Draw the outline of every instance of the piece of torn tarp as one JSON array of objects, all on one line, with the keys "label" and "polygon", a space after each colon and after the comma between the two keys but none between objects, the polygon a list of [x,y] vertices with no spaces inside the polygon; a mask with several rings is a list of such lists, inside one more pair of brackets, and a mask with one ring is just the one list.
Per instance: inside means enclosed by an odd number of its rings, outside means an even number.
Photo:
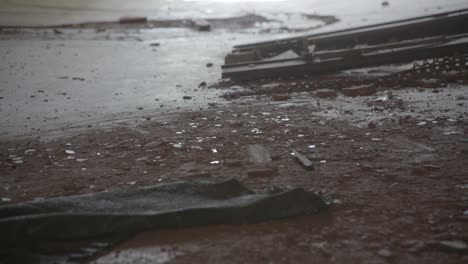
[{"label": "piece of torn tarp", "polygon": [[0,245],[10,245],[39,241],[66,241],[93,238],[106,235],[146,231],[167,228],[187,227],[200,225],[219,224],[253,223],[268,220],[315,213],[325,209],[326,205],[319,196],[301,189],[294,189],[276,193],[256,193],[248,189],[236,180],[229,180],[219,183],[197,182],[179,182],[129,190],[45,199],[10,205],[0,207]]}]

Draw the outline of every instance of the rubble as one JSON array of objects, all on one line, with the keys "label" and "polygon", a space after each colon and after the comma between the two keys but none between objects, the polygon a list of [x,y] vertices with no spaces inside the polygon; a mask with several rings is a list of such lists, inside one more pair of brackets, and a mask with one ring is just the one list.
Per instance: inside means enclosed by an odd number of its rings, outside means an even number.
[{"label": "rubble", "polygon": [[442,250],[443,249],[454,252],[465,252],[468,250],[468,246],[465,242],[457,240],[450,240],[445,241],[440,241],[440,246],[442,246]]},{"label": "rubble", "polygon": [[392,252],[390,250],[383,248],[385,249],[380,249],[377,253],[379,256],[383,257],[388,258],[393,256]]},{"label": "rubble", "polygon": [[268,151],[265,147],[261,145],[256,144],[254,145],[248,145],[246,148],[249,161],[250,162],[256,164],[267,164],[271,162],[272,160],[270,155]]},{"label": "rubble", "polygon": [[314,170],[314,167],[313,162],[308,159],[296,150],[292,150],[292,156],[296,157],[295,158],[301,165],[303,167],[307,170]]},{"label": "rubble", "polygon": [[[235,46],[232,52],[226,56],[222,77],[237,80],[247,80],[269,78],[311,75],[320,75],[338,72],[343,70],[422,60],[452,56],[456,53],[462,54],[468,52],[468,40],[464,37],[468,32],[465,26],[468,15],[465,9],[460,12],[449,12],[350,29],[263,42]],[[417,66],[422,70],[429,70],[427,62]],[[459,69],[464,66],[460,62],[455,68]],[[437,71],[442,71],[441,67],[433,69]],[[432,30],[419,30],[422,28],[429,28]]]},{"label": "rubble", "polygon": [[1,198],[1,202],[5,203],[9,203],[13,201],[12,200],[11,198],[3,197]]}]

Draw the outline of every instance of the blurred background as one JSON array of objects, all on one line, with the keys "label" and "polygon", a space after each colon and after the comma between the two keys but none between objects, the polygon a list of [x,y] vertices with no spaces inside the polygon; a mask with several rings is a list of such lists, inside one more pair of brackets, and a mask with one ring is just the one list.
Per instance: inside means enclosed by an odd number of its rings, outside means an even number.
[{"label": "blurred background", "polygon": [[391,0],[387,1],[377,0],[136,0],[132,1],[126,0],[82,0],[78,1],[56,0],[0,0],[0,24],[13,26],[38,25],[49,25],[69,23],[76,23],[90,21],[109,21],[117,19],[122,16],[143,16],[153,19],[217,18],[243,15],[249,13],[259,13],[280,11],[285,12],[297,12],[316,13],[334,15],[338,17],[347,25],[363,24],[371,22],[382,21],[405,17],[417,16],[423,14],[459,9],[468,7],[468,0]]},{"label": "blurred background", "polygon": [[[237,0],[0,0],[0,137],[9,137],[19,135],[35,135],[43,131],[62,130],[74,127],[96,126],[110,120],[119,120],[178,110],[200,109],[210,104],[223,102],[218,89],[198,89],[200,83],[213,83],[221,78],[221,66],[227,53],[236,45],[353,27],[468,8],[468,1],[462,0]],[[196,29],[193,20],[209,20],[212,29],[202,32]],[[119,23],[120,19],[130,17],[144,18],[144,23]],[[194,100],[181,100],[185,96],[193,96]]]}]

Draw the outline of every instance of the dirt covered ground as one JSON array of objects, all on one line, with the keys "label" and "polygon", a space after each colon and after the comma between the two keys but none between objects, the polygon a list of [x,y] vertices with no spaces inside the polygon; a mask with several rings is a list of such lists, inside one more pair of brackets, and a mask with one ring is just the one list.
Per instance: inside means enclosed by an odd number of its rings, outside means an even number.
[{"label": "dirt covered ground", "polygon": [[[376,95],[357,97],[318,98],[313,92],[290,93],[283,98],[273,95],[258,95],[235,100],[228,106],[218,107],[214,104],[207,110],[142,117],[123,126],[72,133],[65,137],[35,140],[27,139],[9,140],[1,144],[1,196],[3,202],[20,202],[42,197],[51,197],[128,188],[182,180],[208,179],[215,181],[236,178],[255,190],[299,187],[316,192],[329,200],[330,210],[319,215],[243,226],[215,226],[141,234],[109,251],[101,252],[95,263],[166,263],[303,263],[307,262],[362,263],[462,263],[468,260],[466,245],[468,238],[467,222],[468,177],[466,173],[468,152],[467,133],[466,89],[464,85],[450,84],[442,88],[421,89],[381,90]],[[306,170],[290,153],[295,149],[314,162],[314,170]]]}]

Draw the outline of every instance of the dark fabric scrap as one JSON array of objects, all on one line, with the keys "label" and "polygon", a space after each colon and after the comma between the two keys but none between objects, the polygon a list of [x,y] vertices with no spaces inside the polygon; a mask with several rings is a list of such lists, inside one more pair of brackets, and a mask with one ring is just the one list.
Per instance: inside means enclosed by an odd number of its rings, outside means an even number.
[{"label": "dark fabric scrap", "polygon": [[39,200],[0,207],[0,244],[10,244],[42,240],[72,240],[90,238],[123,232],[135,232],[165,228],[186,227],[199,225],[220,224],[251,223],[319,212],[326,207],[322,199],[314,194],[301,189],[295,189],[277,193],[255,193],[234,179],[219,183],[195,182],[182,182],[159,185],[128,190]]}]

